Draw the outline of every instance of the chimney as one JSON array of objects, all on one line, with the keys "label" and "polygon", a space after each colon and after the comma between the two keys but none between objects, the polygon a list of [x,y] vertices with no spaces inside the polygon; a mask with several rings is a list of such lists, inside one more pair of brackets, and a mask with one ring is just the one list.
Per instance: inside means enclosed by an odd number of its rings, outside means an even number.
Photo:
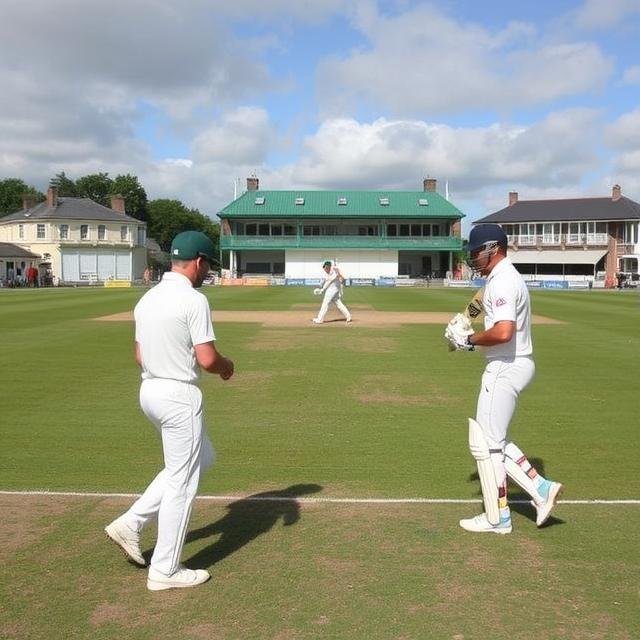
[{"label": "chimney", "polygon": [[617,201],[622,197],[620,185],[617,184],[612,187],[612,201]]},{"label": "chimney", "polygon": [[58,190],[57,186],[53,185],[49,185],[47,193],[47,205],[49,208],[53,208],[57,207],[58,203]]},{"label": "chimney", "polygon": [[23,202],[23,210],[26,211],[33,207],[35,203],[35,199],[33,195],[29,194],[24,194],[22,198]]},{"label": "chimney", "polygon": [[512,191],[510,192],[509,193],[509,206],[512,206],[518,202],[518,192]]},{"label": "chimney", "polygon": [[121,214],[125,214],[125,202],[123,196],[118,194],[116,194],[111,196],[111,209]]},{"label": "chimney", "polygon": [[259,189],[259,179],[254,175],[252,176],[247,178],[246,183],[247,181],[247,191],[258,191]]},{"label": "chimney", "polygon": [[423,182],[423,187],[425,192],[434,192],[436,191],[437,181],[435,178],[425,178]]}]

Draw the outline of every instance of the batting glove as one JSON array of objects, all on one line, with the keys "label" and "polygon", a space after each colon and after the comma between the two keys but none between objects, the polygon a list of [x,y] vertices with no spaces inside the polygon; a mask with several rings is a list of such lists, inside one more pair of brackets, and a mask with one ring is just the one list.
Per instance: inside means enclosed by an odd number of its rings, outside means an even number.
[{"label": "batting glove", "polygon": [[447,326],[445,330],[444,336],[451,348],[458,350],[471,351],[475,350],[475,346],[469,342],[469,337],[475,332],[470,327],[470,323],[466,323],[468,328],[465,328],[464,324],[454,318]]}]

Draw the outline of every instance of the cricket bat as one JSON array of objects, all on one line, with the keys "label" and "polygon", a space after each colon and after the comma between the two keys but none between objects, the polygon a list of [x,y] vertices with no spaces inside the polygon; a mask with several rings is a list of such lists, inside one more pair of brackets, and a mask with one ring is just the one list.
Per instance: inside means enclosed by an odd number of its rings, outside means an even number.
[{"label": "cricket bat", "polygon": [[480,319],[484,312],[483,298],[484,292],[484,287],[482,287],[476,291],[464,310],[463,315],[465,316],[472,322]]},{"label": "cricket bat", "polygon": [[[471,323],[480,319],[484,313],[483,297],[484,291],[484,287],[482,287],[476,291],[471,299],[467,304],[462,314],[467,317]],[[449,343],[449,351],[455,351],[455,347]]]}]

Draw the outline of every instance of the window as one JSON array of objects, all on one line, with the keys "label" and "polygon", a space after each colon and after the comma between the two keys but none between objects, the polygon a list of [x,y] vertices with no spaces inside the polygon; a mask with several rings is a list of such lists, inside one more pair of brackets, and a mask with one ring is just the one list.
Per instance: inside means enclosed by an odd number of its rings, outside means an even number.
[{"label": "window", "polygon": [[121,225],[120,235],[121,241],[127,241],[128,239],[128,226],[124,225],[122,227]]},{"label": "window", "polygon": [[64,240],[68,239],[69,235],[69,225],[67,224],[61,224],[59,228],[59,231],[60,239]]},{"label": "window", "polygon": [[440,229],[439,225],[432,225],[432,232],[433,236],[439,236],[440,234]]},{"label": "window", "polygon": [[411,236],[421,236],[422,234],[422,225],[420,224],[412,224],[411,227]]},{"label": "window", "polygon": [[387,225],[387,236],[392,237],[396,237],[397,235],[397,226],[394,224],[391,224]]},{"label": "window", "polygon": [[425,198],[420,198],[418,201],[419,206],[428,206],[428,200]]},{"label": "window", "polygon": [[18,238],[20,239],[24,239],[24,226],[23,224],[19,224],[18,229]]},{"label": "window", "polygon": [[258,235],[263,236],[269,236],[270,234],[270,225],[268,224],[259,224],[258,227]]},{"label": "window", "polygon": [[280,224],[272,224],[271,227],[271,235],[274,236],[282,236],[282,225]]},{"label": "window", "polygon": [[292,225],[289,225],[285,224],[284,227],[284,235],[287,236],[295,236],[296,234],[296,227]]},{"label": "window", "polygon": [[89,229],[88,225],[80,225],[80,236],[81,240],[87,240],[89,236]]},{"label": "window", "polygon": [[45,225],[43,224],[37,224],[37,238],[40,239],[44,239],[45,237]]},{"label": "window", "polygon": [[319,236],[320,234],[320,227],[315,225],[305,225],[303,228],[303,235],[306,236]]},{"label": "window", "polygon": [[257,224],[255,223],[249,223],[245,225],[246,235],[250,235],[253,236],[257,235]]},{"label": "window", "polygon": [[555,244],[559,243],[560,239],[560,223],[545,223],[541,226],[543,226],[542,237],[543,235],[543,244]]},{"label": "window", "polygon": [[408,236],[410,235],[409,231],[410,227],[408,224],[400,224],[399,227],[399,235],[402,236]]},{"label": "window", "polygon": [[137,245],[140,246],[144,246],[146,242],[146,230],[144,226],[139,226],[137,229]]},{"label": "window", "polygon": [[423,224],[423,236],[431,236],[431,225],[429,224]]},{"label": "window", "polygon": [[98,240],[105,240],[106,238],[106,226],[104,225],[98,225]]},{"label": "window", "polygon": [[300,206],[300,205],[304,205],[305,201],[306,200],[302,197],[296,197],[295,201],[295,205]]},{"label": "window", "polygon": [[261,197],[261,196],[255,198],[255,204],[258,205],[264,205],[265,201],[265,197]]},{"label": "window", "polygon": [[383,206],[389,206],[389,198],[387,197],[380,197],[379,200],[380,205]]},{"label": "window", "polygon": [[347,198],[345,197],[339,197],[337,203],[339,206],[343,206],[347,205]]},{"label": "window", "polygon": [[568,242],[573,244],[581,242],[581,237],[582,231],[580,223],[569,223],[569,235]]}]

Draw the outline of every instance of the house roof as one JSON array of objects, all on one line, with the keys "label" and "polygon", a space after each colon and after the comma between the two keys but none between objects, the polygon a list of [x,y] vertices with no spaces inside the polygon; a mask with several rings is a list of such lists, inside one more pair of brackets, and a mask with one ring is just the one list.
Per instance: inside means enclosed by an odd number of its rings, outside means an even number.
[{"label": "house roof", "polygon": [[22,222],[56,220],[91,220],[113,222],[132,222],[140,224],[145,224],[141,221],[99,204],[88,198],[58,197],[56,207],[49,207],[47,201],[42,202],[26,210],[22,210],[12,213],[0,218],[0,224],[18,221]]},{"label": "house roof", "polygon": [[515,203],[474,222],[474,224],[485,223],[549,222],[560,221],[633,220],[640,219],[640,204],[623,196],[615,201],[610,197],[538,200],[520,200]]},{"label": "house roof", "polygon": [[17,245],[9,243],[0,242],[0,258],[41,258],[40,254],[36,254],[29,251]]},{"label": "house roof", "polygon": [[411,191],[272,191],[257,190],[246,192],[229,204],[218,214],[220,218],[387,218],[436,218],[459,219],[465,215],[451,203],[436,192]]}]

